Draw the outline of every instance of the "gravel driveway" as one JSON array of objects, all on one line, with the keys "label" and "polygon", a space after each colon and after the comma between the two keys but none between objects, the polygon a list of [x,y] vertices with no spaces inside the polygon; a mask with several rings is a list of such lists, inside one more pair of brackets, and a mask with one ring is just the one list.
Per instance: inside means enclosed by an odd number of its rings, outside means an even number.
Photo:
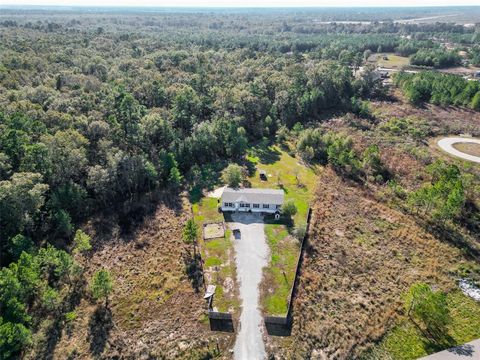
[{"label": "gravel driveway", "polygon": [[234,358],[237,360],[249,360],[264,359],[266,355],[262,331],[262,317],[258,307],[259,305],[259,285],[262,279],[262,268],[268,265],[269,248],[266,242],[263,220],[262,216],[254,214],[232,214],[233,223],[229,223],[230,228],[240,230],[240,236],[234,240],[235,258],[237,269],[237,275],[240,285],[240,297],[242,301],[242,310],[240,318],[240,330],[237,335],[234,350]]},{"label": "gravel driveway", "polygon": [[480,163],[480,157],[468,154],[460,151],[456,149],[452,146],[456,143],[471,143],[480,144],[480,139],[465,138],[459,137],[453,137],[451,138],[443,138],[437,142],[438,146],[445,151],[453,155],[461,158],[467,160],[478,163]]}]

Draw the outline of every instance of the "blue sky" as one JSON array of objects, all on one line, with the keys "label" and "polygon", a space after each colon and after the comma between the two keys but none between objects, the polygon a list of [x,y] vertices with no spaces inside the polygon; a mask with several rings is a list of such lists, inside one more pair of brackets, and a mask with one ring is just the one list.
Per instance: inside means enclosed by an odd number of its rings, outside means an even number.
[{"label": "blue sky", "polygon": [[441,6],[480,5],[480,0],[401,0],[396,2],[383,0],[297,0],[198,0],[0,0],[0,4],[17,5],[72,5],[95,6],[169,6],[214,7],[300,7],[304,6],[313,7],[330,7],[378,6]]}]

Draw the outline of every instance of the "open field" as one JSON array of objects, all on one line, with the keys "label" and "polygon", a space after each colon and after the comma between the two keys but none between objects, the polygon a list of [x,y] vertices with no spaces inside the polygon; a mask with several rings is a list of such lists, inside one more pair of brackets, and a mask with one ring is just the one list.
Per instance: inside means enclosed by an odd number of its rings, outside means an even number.
[{"label": "open field", "polygon": [[[383,53],[379,54],[374,54],[367,60],[371,63],[373,63],[380,67],[392,69],[402,69],[410,64],[409,58],[407,57],[398,56],[393,53]],[[384,57],[388,57],[385,61]]]},{"label": "open field", "polygon": [[265,313],[272,315],[285,315],[288,309],[288,300],[293,284],[296,267],[300,249],[300,242],[290,234],[284,225],[274,224],[266,224],[265,228],[268,244],[272,253],[269,265],[264,271],[264,282],[261,286],[265,289],[262,298],[262,303]]},{"label": "open field", "polygon": [[[260,146],[251,150],[247,159],[256,166],[256,170],[248,180],[252,187],[268,188],[282,188],[285,192],[285,201],[293,200],[298,210],[294,218],[294,226],[305,224],[309,205],[313,197],[316,179],[315,169],[306,166],[283,150],[276,146],[267,147]],[[292,228],[287,226],[283,220],[276,221],[267,217],[265,228],[267,239],[271,252],[270,265],[264,269],[264,280],[261,286],[262,288],[261,303],[266,314],[273,315],[285,315],[288,305],[288,299],[293,283],[300,247],[300,241],[291,234]],[[263,181],[259,178],[258,170],[263,170],[267,172],[267,181]]]},{"label": "open field", "polygon": [[[279,356],[289,358],[333,358],[342,359],[359,358],[368,349],[374,348],[373,354],[382,354],[375,359],[389,359],[392,354],[400,353],[392,347],[385,353],[384,342],[391,336],[391,344],[403,341],[394,330],[405,326],[402,297],[413,282],[424,281],[449,292],[450,309],[454,321],[450,328],[450,335],[459,343],[479,336],[472,327],[462,325],[462,319],[473,324],[478,324],[480,305],[458,291],[456,278],[463,268],[475,267],[476,259],[465,255],[470,252],[476,254],[480,247],[475,238],[475,219],[467,225],[471,232],[457,227],[448,236],[444,233],[435,235],[417,219],[401,209],[405,201],[396,202],[388,185],[371,185],[363,187],[342,179],[329,168],[319,172],[318,187],[312,204],[313,210],[310,236],[300,278],[299,291],[294,301],[292,338],[268,338],[268,351]],[[372,143],[379,144],[382,160],[404,192],[414,190],[425,180],[422,175],[427,164],[439,159],[455,164],[466,174],[477,177],[480,173],[475,165],[449,156],[433,145],[436,137],[453,134],[470,134],[477,137],[480,121],[478,113],[463,109],[444,108],[431,105],[419,108],[404,102],[401,94],[396,92],[397,102],[377,102],[371,104],[376,119],[375,124],[366,124],[362,132],[342,119],[334,119],[321,125],[326,129],[343,132],[351,136],[359,152]],[[411,337],[407,342],[417,349],[419,354],[432,351],[417,333],[409,331]],[[399,119],[406,119],[407,126],[390,126]]]}]

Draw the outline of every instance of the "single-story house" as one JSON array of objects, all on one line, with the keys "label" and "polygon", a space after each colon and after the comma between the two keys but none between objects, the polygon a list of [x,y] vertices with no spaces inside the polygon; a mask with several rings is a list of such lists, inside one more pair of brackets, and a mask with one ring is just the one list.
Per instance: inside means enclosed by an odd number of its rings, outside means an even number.
[{"label": "single-story house", "polygon": [[284,201],[284,191],[275,189],[245,188],[247,189],[235,189],[226,187],[224,190],[221,199],[221,207],[222,211],[234,211],[268,213],[279,213]]}]

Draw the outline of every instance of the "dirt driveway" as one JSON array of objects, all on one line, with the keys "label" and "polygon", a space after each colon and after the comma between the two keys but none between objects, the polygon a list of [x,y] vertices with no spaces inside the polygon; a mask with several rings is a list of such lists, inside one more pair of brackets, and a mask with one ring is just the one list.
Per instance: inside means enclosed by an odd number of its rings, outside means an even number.
[{"label": "dirt driveway", "polygon": [[240,329],[237,335],[234,350],[234,358],[237,360],[249,360],[264,359],[266,355],[262,331],[263,327],[261,314],[259,310],[259,285],[262,279],[262,268],[268,265],[269,251],[265,236],[263,217],[256,214],[233,214],[232,217],[233,222],[228,224],[231,229],[236,229],[240,230],[240,234],[236,236],[234,245],[235,251],[235,258],[237,269],[237,275],[240,285],[240,297],[242,301],[242,310],[240,318]]}]

